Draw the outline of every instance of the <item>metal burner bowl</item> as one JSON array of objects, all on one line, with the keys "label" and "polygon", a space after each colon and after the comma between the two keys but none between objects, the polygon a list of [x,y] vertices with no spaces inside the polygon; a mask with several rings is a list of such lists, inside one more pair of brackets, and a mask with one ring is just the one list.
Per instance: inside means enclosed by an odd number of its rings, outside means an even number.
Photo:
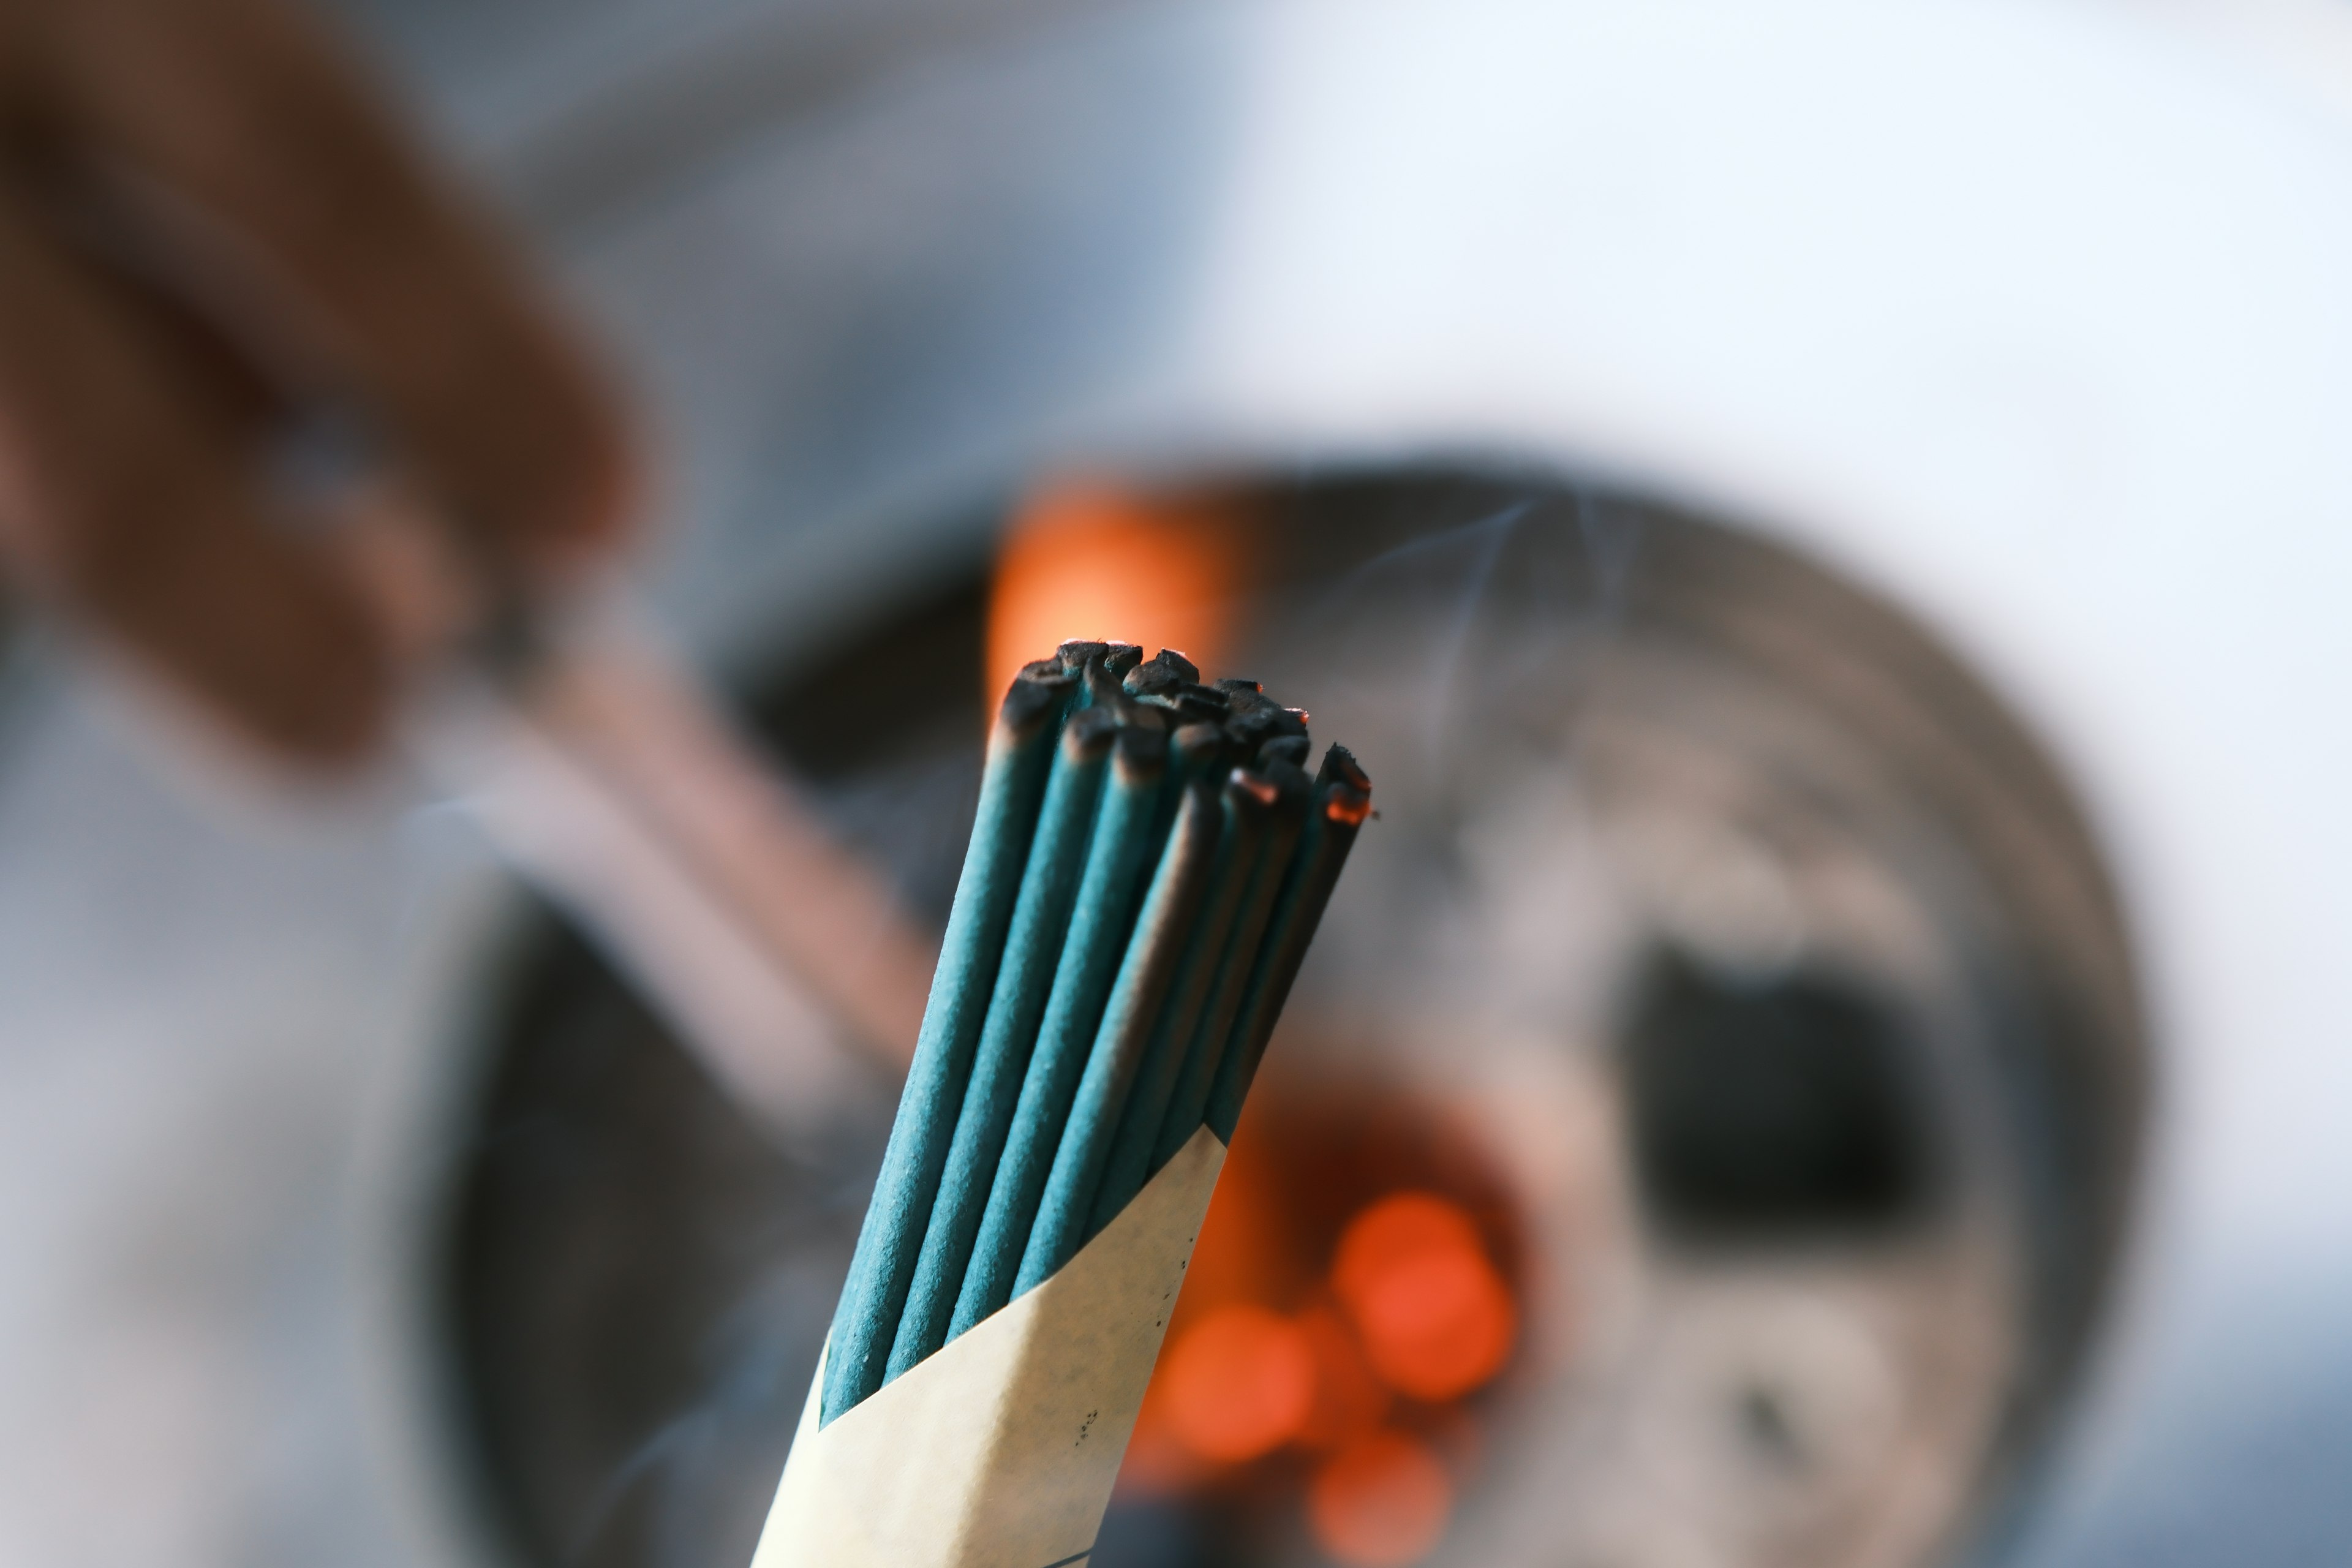
[{"label": "metal burner bowl", "polygon": [[[2062,777],[2001,701],[1901,612],[1754,532],[1614,490],[1486,468],[1220,482],[1170,515],[1246,520],[1259,567],[1234,606],[1236,662],[1366,759],[1379,802],[1273,1049],[1209,1232],[1282,1226],[1285,1261],[1195,1290],[1311,1316],[1336,1238],[1360,1207],[1398,1189],[1445,1193],[1478,1217],[1517,1304],[1510,1353],[1489,1381],[1444,1401],[1384,1394],[1373,1420],[1437,1456],[1446,1495],[1422,1561],[1554,1568],[1917,1564],[1959,1548],[2010,1507],[2080,1366],[2127,1215],[2148,1068],[2128,947],[2096,848]],[[844,1094],[827,1146],[785,1152],[729,1102],[581,939],[540,909],[499,915],[467,981],[475,1066],[434,1224],[435,1316],[458,1470],[512,1563],[731,1568],[748,1560],[845,1265],[893,1099],[886,1074]],[[741,682],[745,715],[853,842],[932,921],[943,919],[974,794],[991,560],[987,558]],[[1097,1559],[1102,1568],[1369,1561],[1316,1501],[1340,1437],[1303,1432],[1244,1457],[1187,1453],[1150,1408]]]}]

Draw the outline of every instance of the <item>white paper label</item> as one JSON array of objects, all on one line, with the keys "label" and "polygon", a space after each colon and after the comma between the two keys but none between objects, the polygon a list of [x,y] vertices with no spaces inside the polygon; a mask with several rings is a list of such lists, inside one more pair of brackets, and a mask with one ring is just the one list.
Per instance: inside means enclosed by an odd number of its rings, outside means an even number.
[{"label": "white paper label", "polygon": [[1084,1562],[1091,1551],[1223,1161],[1225,1147],[1203,1127],[1110,1225],[1056,1274],[819,1430],[821,1363],[751,1568],[1055,1568]]}]

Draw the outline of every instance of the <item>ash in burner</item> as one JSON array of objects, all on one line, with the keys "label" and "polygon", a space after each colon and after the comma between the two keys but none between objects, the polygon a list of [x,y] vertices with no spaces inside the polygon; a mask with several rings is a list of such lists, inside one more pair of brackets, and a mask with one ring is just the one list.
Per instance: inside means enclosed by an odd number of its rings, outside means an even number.
[{"label": "ash in burner", "polygon": [[1717,969],[1669,946],[1649,963],[1624,1034],[1621,1057],[1635,1169],[1644,1202],[1662,1228],[1694,1240],[1735,1244],[1889,1228],[1921,1216],[1931,1193],[1933,1127],[1909,1062],[1917,1055],[1891,1008],[1844,976],[1803,969],[1753,977]]}]

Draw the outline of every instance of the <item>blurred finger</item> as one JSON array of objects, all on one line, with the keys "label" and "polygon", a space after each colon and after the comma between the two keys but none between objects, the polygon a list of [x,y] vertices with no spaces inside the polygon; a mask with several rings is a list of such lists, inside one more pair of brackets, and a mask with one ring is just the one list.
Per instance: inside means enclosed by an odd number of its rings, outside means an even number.
[{"label": "blurred finger", "polygon": [[354,68],[295,9],[267,0],[224,0],[200,6],[124,0],[81,0],[58,8],[48,40],[69,126],[198,203],[247,245],[273,287],[289,292],[345,386],[388,421],[404,457],[444,507],[530,564],[566,563],[609,542],[622,526],[632,492],[631,456],[618,413],[604,384],[485,224],[430,176]]},{"label": "blurred finger", "polygon": [[278,527],[266,515],[249,438],[232,412],[207,395],[202,370],[66,254],[17,205],[0,194],[0,546],[36,591],[78,608],[144,660],[275,750],[328,762],[361,754],[382,730],[391,681],[380,639],[352,587],[311,543]]}]

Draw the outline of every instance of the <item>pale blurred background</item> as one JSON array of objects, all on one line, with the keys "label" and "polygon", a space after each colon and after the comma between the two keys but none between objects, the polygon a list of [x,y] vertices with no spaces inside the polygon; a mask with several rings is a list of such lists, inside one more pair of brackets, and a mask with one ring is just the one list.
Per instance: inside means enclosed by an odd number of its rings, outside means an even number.
[{"label": "pale blurred background", "polygon": [[[1266,681],[1365,757],[1381,800],[1251,1115],[1096,1561],[1101,1565],[1523,1563],[1547,1568],[2312,1563],[2352,1559],[2352,1048],[2337,996],[2352,962],[2352,12],[2326,4],[1428,4],[1413,0],[373,3],[337,11],[431,141],[483,187],[608,341],[658,437],[657,518],[632,584],[659,634],[703,668],[826,825],[933,925],[951,890],[987,682],[1066,634],[1129,636]],[[787,1133],[503,865],[467,811],[401,769],[327,802],[281,797],[186,767],[179,741],[39,622],[9,622],[0,709],[0,1562],[712,1568],[747,1562],[858,1217],[891,1088],[870,1063],[830,1079],[818,1138]],[[1400,1192],[1427,1205],[1440,1327],[1398,1340],[1364,1304]]]}]

